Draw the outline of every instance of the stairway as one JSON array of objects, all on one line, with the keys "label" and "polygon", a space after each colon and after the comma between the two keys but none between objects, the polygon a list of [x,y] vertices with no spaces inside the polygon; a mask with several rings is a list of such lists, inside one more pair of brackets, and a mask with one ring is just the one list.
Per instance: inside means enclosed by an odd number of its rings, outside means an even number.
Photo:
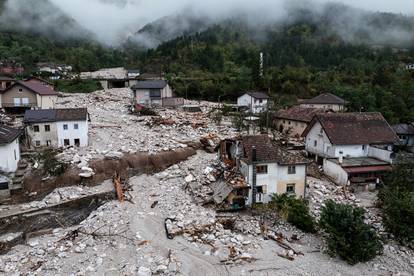
[{"label": "stairway", "polygon": [[26,161],[22,160],[20,160],[18,164],[18,167],[15,173],[14,172],[14,176],[12,179],[12,184],[10,188],[11,191],[21,190],[23,188],[23,184],[24,176],[26,172],[28,167],[28,163]]}]

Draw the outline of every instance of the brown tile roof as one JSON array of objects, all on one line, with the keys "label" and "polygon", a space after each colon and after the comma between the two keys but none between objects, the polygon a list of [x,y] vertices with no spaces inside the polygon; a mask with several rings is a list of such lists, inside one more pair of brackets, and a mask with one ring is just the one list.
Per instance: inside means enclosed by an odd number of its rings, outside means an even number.
[{"label": "brown tile roof", "polygon": [[88,116],[87,108],[67,108],[65,109],[56,109],[56,121],[75,121],[86,120]]},{"label": "brown tile roof", "polygon": [[311,99],[308,99],[301,102],[301,104],[336,104],[345,105],[346,103],[347,102],[343,99],[333,94],[329,93],[323,93],[325,94],[321,94]]},{"label": "brown tile roof", "polygon": [[7,144],[11,143],[12,142],[22,134],[22,130],[9,127],[4,125],[0,125],[0,145]]},{"label": "brown tile roof", "polygon": [[324,109],[310,108],[303,108],[299,106],[294,106],[290,108],[285,110],[281,110],[276,113],[275,118],[278,119],[285,119],[289,120],[302,122],[309,123],[317,113],[324,113]]},{"label": "brown tile roof", "polygon": [[241,141],[243,146],[244,154],[244,159],[248,164],[252,164],[252,151],[255,146],[256,150],[256,158],[257,162],[268,162],[266,163],[276,162],[282,165],[299,164],[304,164],[308,163],[307,159],[297,154],[291,153],[283,149],[269,138],[267,135],[258,135],[254,136],[242,136]]},{"label": "brown tile roof", "polygon": [[317,114],[301,136],[306,136],[316,122],[319,122],[322,126],[331,143],[335,145],[350,145],[373,144],[391,144],[399,140],[398,139],[395,133],[388,123],[380,113],[376,112],[370,113],[335,113]]},{"label": "brown tile roof", "polygon": [[18,85],[20,85],[32,91],[33,92],[42,96],[54,96],[59,94],[51,88],[37,81],[18,81],[12,85],[1,92],[3,93],[7,92],[9,90],[14,87]]},{"label": "brown tile roof", "polygon": [[398,134],[405,135],[414,135],[414,125],[412,124],[397,124],[392,126],[393,130]]}]

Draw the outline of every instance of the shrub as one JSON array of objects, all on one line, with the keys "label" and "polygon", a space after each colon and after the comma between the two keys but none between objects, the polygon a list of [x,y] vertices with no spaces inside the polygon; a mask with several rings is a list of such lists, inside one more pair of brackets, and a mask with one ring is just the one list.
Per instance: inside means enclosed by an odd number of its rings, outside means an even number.
[{"label": "shrub", "polygon": [[45,174],[48,174],[53,176],[57,176],[61,175],[67,170],[68,166],[68,164],[62,162],[57,159],[56,156],[58,152],[54,149],[50,148],[45,148],[39,153],[37,158],[39,162],[43,164],[43,170]]},{"label": "shrub", "polygon": [[277,209],[281,217],[293,225],[302,230],[306,232],[311,232],[311,233],[316,231],[315,226],[315,221],[313,217],[309,214],[309,209],[304,200],[296,198],[287,194],[282,194],[280,195],[273,195],[271,204]]},{"label": "shrub", "polygon": [[382,251],[382,244],[378,236],[372,228],[364,222],[364,210],[361,208],[354,208],[353,206],[344,204],[338,204],[330,200],[326,200],[325,206],[322,210],[321,217],[319,223],[321,227],[328,235],[327,241],[329,250],[332,255],[336,254],[350,264],[355,264],[359,262],[365,262],[371,260]]},{"label": "shrub", "polygon": [[91,80],[85,80],[78,78],[71,80],[60,80],[56,81],[56,86],[57,90],[68,93],[90,93],[99,90],[103,90],[102,86],[99,81]]},{"label": "shrub", "polygon": [[215,111],[211,116],[211,118],[216,125],[220,125],[222,121],[223,117],[223,113],[220,111]]},{"label": "shrub", "polygon": [[154,110],[152,109],[147,107],[143,107],[139,112],[141,116],[158,116],[158,113]]},{"label": "shrub", "polygon": [[394,235],[396,239],[402,243],[412,246],[414,242],[414,163],[402,160],[385,179],[385,185],[380,189],[379,196],[379,201],[383,214],[384,225],[388,231]]}]

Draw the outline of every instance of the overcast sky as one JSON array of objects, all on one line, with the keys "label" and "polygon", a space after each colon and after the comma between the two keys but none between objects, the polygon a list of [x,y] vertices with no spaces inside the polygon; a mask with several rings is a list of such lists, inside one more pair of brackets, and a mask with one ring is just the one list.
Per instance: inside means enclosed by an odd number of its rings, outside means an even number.
[{"label": "overcast sky", "polygon": [[[135,32],[145,24],[164,16],[173,14],[186,8],[192,8],[192,12],[202,12],[212,16],[221,16],[230,14],[236,10],[247,11],[260,8],[268,14],[275,18],[283,15],[284,10],[286,3],[301,2],[306,5],[310,5],[311,1],[307,0],[200,0],[86,0],[50,0],[86,28],[97,34],[103,41],[109,38],[115,42],[117,36],[123,36],[127,33]],[[339,2],[363,9],[374,11],[386,11],[407,14],[414,14],[414,0],[349,0],[337,1],[313,0],[313,2],[318,2],[322,3],[331,2]]]}]

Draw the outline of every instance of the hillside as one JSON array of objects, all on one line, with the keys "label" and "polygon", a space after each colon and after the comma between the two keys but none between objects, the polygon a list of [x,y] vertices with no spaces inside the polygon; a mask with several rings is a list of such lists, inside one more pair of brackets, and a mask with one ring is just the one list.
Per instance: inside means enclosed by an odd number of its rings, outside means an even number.
[{"label": "hillside", "polygon": [[[298,98],[311,97],[321,92],[332,92],[350,101],[350,110],[381,111],[391,123],[414,119],[413,72],[404,70],[404,64],[414,62],[414,50],[407,37],[402,41],[389,41],[379,44],[360,33],[357,41],[351,41],[349,37],[343,37],[334,25],[326,24],[332,19],[324,17],[319,18],[301,16],[300,20],[256,26],[252,26],[240,19],[227,20],[204,31],[188,36],[183,36],[162,44],[155,49],[149,50],[143,59],[143,71],[158,72],[163,71],[168,73],[177,92],[182,95],[187,94],[191,97],[215,100],[219,98],[233,101],[243,91],[250,89],[263,89],[270,92],[281,104],[292,103]],[[376,29],[385,28],[383,23],[391,29],[404,28],[408,31],[414,26],[412,19],[388,14],[372,14],[370,20]],[[264,52],[264,73],[262,78],[259,73],[259,53]]]}]

